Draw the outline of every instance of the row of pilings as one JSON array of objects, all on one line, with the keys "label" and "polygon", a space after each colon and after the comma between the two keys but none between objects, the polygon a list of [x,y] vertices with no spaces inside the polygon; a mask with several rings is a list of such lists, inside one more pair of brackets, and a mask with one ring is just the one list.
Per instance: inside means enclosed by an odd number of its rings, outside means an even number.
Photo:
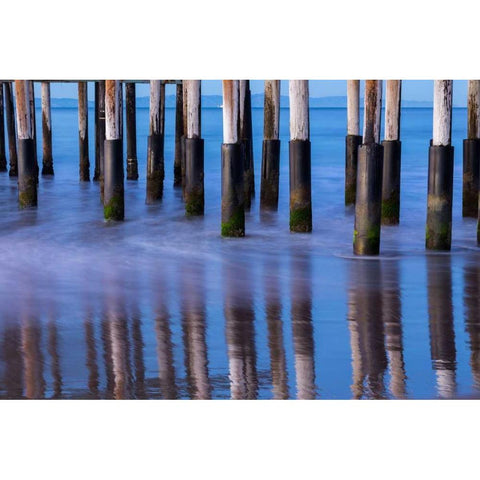
[{"label": "row of pilings", "polygon": [[[360,136],[360,81],[347,81],[347,131],[345,153],[345,205],[355,204],[353,250],[356,255],[377,255],[380,250],[381,225],[397,225],[400,220],[401,143],[400,138],[401,80],[386,81],[385,134],[381,143],[382,80],[365,80],[363,132]],[[223,85],[223,142],[221,146],[222,177],[221,232],[224,237],[241,237],[245,235],[245,211],[249,209],[254,195],[254,176],[250,85],[248,80],[224,80]],[[449,250],[451,245],[453,173],[453,148],[451,144],[452,104],[452,80],[434,81],[433,131],[428,154],[428,200],[425,244],[427,249]],[[123,86],[120,80],[95,81],[95,166],[93,180],[99,181],[105,220],[124,220]],[[15,84],[16,123],[12,83],[4,81],[0,96],[0,170],[7,170],[4,124],[4,109],[9,143],[10,176],[18,176],[19,205],[23,208],[36,206],[39,169],[36,146],[35,104],[33,81],[17,80]],[[182,187],[186,215],[204,215],[204,143],[201,132],[201,80],[170,81],[176,85],[174,185]],[[309,118],[309,86],[307,80],[291,80],[289,84],[290,114],[289,168],[290,182],[290,231],[295,232],[312,232],[310,123]],[[279,127],[280,109],[280,80],[265,81],[264,114],[264,137],[262,151],[260,209],[276,211],[278,206],[280,151]],[[165,173],[164,149],[165,123],[165,80],[150,81],[150,117],[147,154],[146,203],[152,203],[162,199]],[[480,80],[471,80],[468,93],[468,138],[463,141],[463,216],[478,216],[480,140]],[[125,81],[127,154],[126,179],[138,180],[136,144],[135,82]],[[81,181],[89,181],[87,82],[78,82],[79,148],[79,176]],[[43,151],[41,175],[53,175],[50,83],[44,80],[41,84]],[[480,243],[480,227],[476,238]]]}]

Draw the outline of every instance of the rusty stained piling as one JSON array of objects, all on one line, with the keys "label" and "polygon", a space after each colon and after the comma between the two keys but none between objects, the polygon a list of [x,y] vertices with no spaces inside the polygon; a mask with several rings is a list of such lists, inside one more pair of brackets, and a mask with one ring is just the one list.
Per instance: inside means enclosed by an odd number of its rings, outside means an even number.
[{"label": "rusty stained piling", "polygon": [[355,212],[355,221],[353,241],[353,252],[357,255],[378,255],[380,247],[380,234],[383,166],[383,146],[379,144],[380,138],[380,127],[382,92],[382,80],[365,80],[365,87],[364,125],[363,142],[359,148],[358,155]]},{"label": "rusty stained piling", "polygon": [[183,111],[184,100],[183,95],[183,84],[176,84],[176,98],[175,121],[175,142],[174,165],[174,187],[182,186],[182,145],[184,132]]},{"label": "rusty stained piling", "polygon": [[12,86],[11,82],[4,82],[5,108],[7,129],[9,149],[9,176],[17,176],[18,172],[17,163],[17,139],[15,121],[15,110],[13,101]]},{"label": "rusty stained piling", "polygon": [[223,80],[223,143],[221,149],[222,171],[222,193],[221,216],[221,232],[222,236],[231,237],[243,237],[245,234],[245,220],[244,199],[245,195],[244,186],[244,163],[238,136],[239,108],[239,80]]},{"label": "rusty stained piling", "polygon": [[4,110],[4,100],[3,87],[3,83],[0,83],[0,171],[4,172],[8,171],[7,170],[6,147],[5,146]]},{"label": "rusty stained piling", "polygon": [[127,164],[126,168],[127,172],[127,180],[138,180],[138,169],[136,127],[136,90],[135,83],[131,82],[127,82],[125,85],[126,95],[126,125],[127,147]]},{"label": "rusty stained piling", "polygon": [[264,137],[262,147],[261,181],[260,204],[260,209],[264,211],[268,210],[275,211],[278,209],[280,158],[279,124],[280,116],[280,80],[266,80],[264,87],[265,91],[264,100]]},{"label": "rusty stained piling", "polygon": [[187,104],[187,119],[185,145],[185,190],[184,195],[186,215],[204,215],[204,142],[201,136],[201,80],[186,80]]},{"label": "rusty stained piling", "polygon": [[150,204],[162,198],[163,194],[164,168],[164,132],[163,127],[164,123],[164,101],[165,87],[160,80],[155,80],[150,82],[150,121],[147,152],[147,169],[146,192],[146,203]]},{"label": "rusty stained piling", "polygon": [[52,142],[51,110],[50,90],[50,86],[49,82],[41,82],[41,96],[42,118],[42,132],[43,144],[42,175],[54,175],[53,163]]},{"label": "rusty stained piling", "polygon": [[89,168],[90,170],[88,139],[88,103],[87,82],[78,82],[78,113],[79,135],[79,177],[80,181],[89,181],[90,177]]},{"label": "rusty stained piling", "polygon": [[345,148],[345,205],[355,205],[357,173],[357,167],[358,149],[362,142],[362,136],[359,135],[360,129],[360,110],[359,106],[360,100],[359,92],[360,84],[360,80],[347,80],[347,132]]},{"label": "rusty stained piling", "polygon": [[245,200],[244,205],[246,210],[250,210],[251,206],[251,201],[255,193],[254,171],[253,148],[252,117],[251,110],[251,93],[249,80],[239,80],[239,111],[240,115],[239,124],[239,138],[242,148],[242,155],[244,158],[244,178]]},{"label": "rusty stained piling", "polygon": [[122,92],[120,82],[115,80],[107,80],[105,83],[105,131],[104,154],[104,218],[107,220],[124,220],[124,185],[123,162],[123,144],[121,124],[121,98]]},{"label": "rusty stained piling", "polygon": [[309,137],[309,88],[307,80],[290,80],[289,85],[290,111],[289,174],[290,178],[290,232],[311,232],[312,228],[311,183],[311,147]]},{"label": "rusty stained piling", "polygon": [[426,248],[436,250],[450,250],[451,244],[452,203],[453,183],[454,150],[451,144],[452,98],[452,80],[435,80],[434,85],[433,128],[433,138],[429,150],[428,189],[426,230]]},{"label": "rusty stained piling", "polygon": [[470,80],[468,83],[468,102],[467,139],[463,139],[463,178],[462,201],[462,216],[477,218],[478,212],[479,171],[480,167],[480,80]]},{"label": "rusty stained piling", "polygon": [[16,80],[15,83],[18,142],[18,182],[19,202],[20,208],[33,207],[37,206],[37,170],[35,162],[35,155],[33,133],[33,129],[30,106],[30,90],[28,86],[28,81],[20,80]]},{"label": "rusty stained piling", "polygon": [[34,81],[27,81],[27,87],[29,91],[29,101],[30,115],[32,127],[32,137],[34,141],[34,156],[36,172],[37,182],[38,183],[39,172],[39,168],[37,150],[37,140],[36,117],[35,96]]}]

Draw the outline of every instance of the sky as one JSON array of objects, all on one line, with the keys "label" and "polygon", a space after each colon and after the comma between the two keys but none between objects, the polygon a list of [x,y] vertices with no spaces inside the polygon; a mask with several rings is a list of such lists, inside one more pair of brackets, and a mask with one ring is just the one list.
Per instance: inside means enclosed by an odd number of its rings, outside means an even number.
[{"label": "sky", "polygon": [[[402,99],[412,101],[432,101],[433,97],[433,80],[404,80],[402,83]],[[346,96],[346,80],[312,80],[309,83],[310,93],[310,97]],[[53,83],[51,87],[51,96],[55,98],[77,98],[77,85],[74,83]],[[453,93],[453,104],[465,104],[467,93],[467,80],[454,80]],[[222,95],[222,87],[221,80],[204,80],[202,83],[202,94],[207,95]],[[252,94],[263,93],[263,80],[251,80],[250,83]],[[141,97],[149,95],[149,84],[137,84],[137,96]],[[288,95],[288,81],[284,80],[281,84],[281,95]],[[89,98],[94,99],[94,88],[92,82],[89,85]],[[172,85],[167,85],[167,94],[174,94],[176,88]],[[40,88],[37,84],[36,96],[40,96]]]}]

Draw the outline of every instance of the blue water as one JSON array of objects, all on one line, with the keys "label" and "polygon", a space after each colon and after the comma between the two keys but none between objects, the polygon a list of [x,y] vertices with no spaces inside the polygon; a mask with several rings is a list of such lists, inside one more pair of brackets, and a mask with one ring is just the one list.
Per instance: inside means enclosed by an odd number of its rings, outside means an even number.
[{"label": "blue water", "polygon": [[[476,220],[461,218],[462,141],[466,134],[466,109],[454,109],[452,138],[456,153],[454,187],[452,253],[445,254],[426,253],[424,247],[426,208],[428,148],[432,127],[432,109],[402,109],[402,201],[400,226],[382,228],[381,255],[376,259],[359,259],[352,256],[353,209],[344,207],[344,150],[346,115],[345,109],[311,109],[313,234],[290,234],[288,226],[288,108],[281,111],[281,161],[279,213],[259,215],[259,202],[263,109],[253,109],[256,197],[246,218],[246,238],[222,239],[220,235],[220,147],[222,140],[222,109],[202,110],[202,135],[205,140],[205,217],[185,218],[181,192],[173,187],[174,109],[167,109],[165,148],[166,171],[163,201],[155,205],[145,205],[145,183],[148,109],[137,109],[137,146],[140,180],[125,182],[125,221],[117,224],[104,223],[98,184],[78,182],[77,109],[52,109],[54,178],[40,178],[37,210],[18,210],[16,179],[0,174],[0,397],[6,398],[295,398],[347,399],[352,398],[451,398],[477,396],[480,386],[480,254],[476,246]],[[90,167],[93,176],[94,152],[93,111],[89,111]],[[37,108],[37,127],[42,114]],[[38,147],[41,161],[41,137]]]}]

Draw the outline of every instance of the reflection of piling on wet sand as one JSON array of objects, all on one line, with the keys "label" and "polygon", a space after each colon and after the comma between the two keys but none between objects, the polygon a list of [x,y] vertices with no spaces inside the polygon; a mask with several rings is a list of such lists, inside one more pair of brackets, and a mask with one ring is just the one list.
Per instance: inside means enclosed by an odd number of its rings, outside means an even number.
[{"label": "reflection of piling on wet sand", "polygon": [[291,277],[292,281],[291,290],[291,314],[294,349],[297,395],[298,399],[315,399],[315,376],[312,310],[311,281],[311,266],[309,257],[295,254],[292,258],[292,270]]},{"label": "reflection of piling on wet sand", "polygon": [[23,382],[24,384],[23,371],[22,344],[22,333],[21,328],[17,323],[13,323],[6,326],[4,333],[1,350],[3,359],[5,363],[5,372],[3,381],[6,391],[6,398],[11,399],[18,399],[22,397],[23,393]]},{"label": "reflection of piling on wet sand", "polygon": [[53,316],[48,321],[47,327],[48,335],[48,352],[50,356],[51,360],[51,372],[53,380],[53,394],[52,398],[56,399],[61,398],[62,392],[62,381],[60,365],[60,357],[58,349],[58,332],[56,322]]},{"label": "reflection of piling on wet sand", "polygon": [[21,325],[21,344],[23,356],[25,391],[25,397],[29,399],[36,399],[43,398],[45,394],[45,381],[43,375],[43,357],[40,346],[41,336],[41,329],[38,322],[27,314],[22,316]]},{"label": "reflection of piling on wet sand", "polygon": [[95,342],[94,329],[91,313],[88,312],[84,323],[86,347],[86,364],[88,371],[88,390],[91,398],[98,399],[99,397],[99,375],[97,363],[97,355]]},{"label": "reflection of piling on wet sand", "polygon": [[351,286],[349,294],[348,319],[351,339],[353,378],[352,391],[354,398],[385,398],[384,374],[387,367],[387,359],[384,341],[382,302],[380,268],[379,262],[358,260],[351,264]]},{"label": "reflection of piling on wet sand", "polygon": [[135,312],[132,317],[132,330],[133,352],[133,359],[135,372],[134,393],[136,399],[146,399],[145,380],[145,367],[143,353],[143,348],[144,346],[141,328],[140,312]]},{"label": "reflection of piling on wet sand", "polygon": [[438,395],[442,398],[454,398],[456,391],[456,381],[455,377],[456,361],[455,339],[453,321],[452,286],[450,258],[445,256],[432,256],[427,258],[428,294],[428,307],[430,334],[431,357],[437,380]]},{"label": "reflection of piling on wet sand", "polygon": [[256,399],[258,394],[258,382],[256,366],[256,355],[254,333],[254,313],[250,279],[246,270],[241,265],[228,268],[224,270],[226,275],[224,312],[226,323],[226,333],[229,362],[231,393],[231,399]]}]

